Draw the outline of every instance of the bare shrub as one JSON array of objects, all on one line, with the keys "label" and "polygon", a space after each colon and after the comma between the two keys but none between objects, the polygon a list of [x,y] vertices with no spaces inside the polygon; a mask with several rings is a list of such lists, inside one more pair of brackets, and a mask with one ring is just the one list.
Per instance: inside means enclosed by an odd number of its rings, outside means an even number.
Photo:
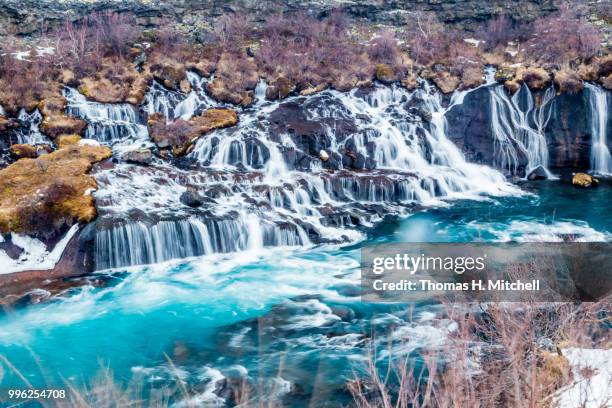
[{"label": "bare shrub", "polygon": [[444,347],[422,351],[418,359],[398,355],[390,348],[386,368],[374,363],[380,359],[374,341],[370,348],[364,375],[349,383],[348,387],[358,407],[408,408],[435,407],[523,407],[549,406],[552,394],[572,380],[568,361],[561,355],[557,345],[570,344],[582,347],[605,346],[604,314],[609,305],[609,300],[598,303],[577,305],[570,303],[494,303],[482,304],[477,308],[464,305],[447,305],[445,314],[456,326]]},{"label": "bare shrub", "polygon": [[53,55],[38,55],[37,50],[30,50],[29,54],[16,59],[17,53],[27,50],[26,46],[8,37],[1,47],[0,58],[0,82],[2,86],[2,92],[0,96],[0,104],[11,113],[15,114],[20,107],[26,107],[31,110],[46,93],[54,89],[48,84],[56,75]]},{"label": "bare shrub", "polygon": [[529,56],[541,62],[561,65],[576,60],[587,60],[596,55],[600,47],[600,35],[598,31],[593,25],[578,17],[571,11],[567,5],[563,5],[558,13],[540,19],[534,22],[532,35],[527,44],[526,52]]},{"label": "bare shrub", "polygon": [[231,13],[233,14],[226,14],[217,19],[213,31],[221,49],[225,52],[239,53],[242,49],[247,39],[251,37],[253,24],[252,23],[247,15],[243,14]]},{"label": "bare shrub", "polygon": [[397,44],[397,40],[393,32],[389,30],[386,30],[382,32],[369,42],[367,52],[372,61],[379,63],[384,63],[389,65],[393,65],[397,64],[399,57],[399,50]]},{"label": "bare shrub", "polygon": [[[260,48],[256,56],[257,61],[268,78],[272,80],[282,77],[296,86],[298,90],[321,85],[327,82],[334,84],[345,82],[353,85],[373,74],[373,65],[368,61],[364,61],[361,57],[365,52],[364,46],[348,32],[348,19],[338,11],[334,11],[328,19],[320,21],[306,13],[299,13],[295,16],[275,15],[267,19],[263,31]],[[364,65],[372,69],[364,76]]]},{"label": "bare shrub", "polygon": [[510,18],[505,14],[499,14],[489,20],[478,28],[475,33],[476,37],[484,41],[484,46],[485,50],[490,51],[500,46],[505,46],[508,42],[519,39],[524,39],[528,33],[527,32],[528,29],[526,25],[522,24],[515,26]]},{"label": "bare shrub", "polygon": [[113,56],[121,58],[127,55],[128,48],[135,39],[137,34],[136,27],[133,21],[133,16],[126,14],[120,14],[109,12],[95,13],[77,22],[67,21],[57,34],[56,49],[63,65],[79,74],[85,75],[94,73],[101,68],[102,60],[105,56]]}]

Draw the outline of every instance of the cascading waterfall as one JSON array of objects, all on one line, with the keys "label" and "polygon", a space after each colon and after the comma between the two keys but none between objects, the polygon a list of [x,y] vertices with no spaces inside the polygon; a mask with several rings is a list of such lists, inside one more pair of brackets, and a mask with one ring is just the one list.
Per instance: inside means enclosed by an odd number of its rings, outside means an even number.
[{"label": "cascading waterfall", "polygon": [[169,90],[157,82],[153,83],[150,89],[145,96],[145,111],[150,115],[160,111],[168,121],[180,118],[184,120],[189,120],[190,118],[204,110],[221,104],[213,100],[205,91],[206,85],[213,79],[199,76],[196,72],[187,71],[187,78],[191,85],[192,90],[187,94]]},{"label": "cascading waterfall", "polygon": [[[264,100],[265,83],[261,82],[256,89],[255,107],[241,111],[239,123],[233,127],[218,130],[199,139],[189,157],[197,163],[193,168],[182,169],[159,163],[145,167],[120,163],[97,174],[99,189],[96,196],[100,219],[95,241],[98,269],[153,263],[177,258],[223,252],[250,250],[273,246],[301,246],[327,242],[349,242],[364,237],[356,227],[369,226],[390,214],[405,214],[411,203],[438,204],[445,199],[511,194],[516,192],[501,173],[488,167],[467,162],[459,150],[446,136],[446,112],[461,104],[467,92],[456,93],[444,109],[441,94],[424,81],[415,93],[396,87],[378,86],[364,93],[357,90],[347,93],[328,91],[309,97],[295,97],[281,102]],[[177,94],[164,90],[168,95],[149,93],[145,108],[164,107],[168,120],[196,113],[203,105],[187,101],[189,96],[171,101]],[[293,131],[276,130],[284,123],[282,116],[285,109],[298,109],[315,134],[305,137]],[[188,189],[204,197],[202,206],[196,209],[187,207],[178,198]],[[409,106],[417,106],[431,115],[427,120],[412,113]],[[193,84],[198,78],[191,76],[193,91],[200,95],[205,87]],[[323,162],[319,157],[320,149],[330,155],[330,162]],[[177,110],[182,102],[187,109]]]},{"label": "cascading waterfall", "polygon": [[514,175],[518,173],[522,162],[522,157],[527,158],[524,171],[526,177],[539,166],[544,170],[548,178],[554,177],[548,169],[548,148],[544,132],[546,126],[551,116],[551,103],[555,94],[554,87],[550,87],[543,93],[541,102],[537,107],[533,96],[525,84],[511,98],[502,85],[489,87],[491,102],[490,106],[492,130],[495,140],[495,155],[496,165]]},{"label": "cascading waterfall", "polygon": [[612,157],[607,144],[608,130],[608,97],[607,93],[604,89],[594,85],[587,83],[585,85],[588,91],[588,96],[590,117],[589,120],[592,140],[591,155],[591,170],[595,173],[605,175],[612,175]]},{"label": "cascading waterfall", "polygon": [[51,143],[48,138],[40,132],[39,127],[43,117],[37,109],[28,114],[24,109],[21,109],[18,115],[18,119],[24,129],[16,132],[17,139],[17,143],[28,144]]},{"label": "cascading waterfall", "polygon": [[129,104],[108,104],[93,102],[86,99],[86,97],[73,88],[65,88],[64,95],[68,101],[67,112],[75,116],[82,118],[88,122],[88,126],[84,137],[107,143],[112,143],[129,139],[134,140],[146,140],[148,137],[148,132],[144,121],[137,108]]}]

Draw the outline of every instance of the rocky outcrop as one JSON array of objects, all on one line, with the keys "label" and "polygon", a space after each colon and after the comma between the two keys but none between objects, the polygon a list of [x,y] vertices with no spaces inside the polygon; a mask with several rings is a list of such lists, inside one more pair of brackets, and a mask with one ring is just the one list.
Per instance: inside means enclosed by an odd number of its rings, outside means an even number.
[{"label": "rocky outcrop", "polygon": [[52,235],[63,227],[72,225],[77,222],[84,223],[91,221],[97,215],[91,191],[96,188],[96,182],[88,173],[93,163],[103,160],[111,156],[111,150],[106,147],[88,145],[78,146],[74,145],[34,159],[21,159],[0,171],[0,233],[17,232],[38,235]]},{"label": "rocky outcrop", "polygon": [[[544,130],[548,148],[550,169],[566,169],[588,170],[590,166],[590,154],[593,135],[590,126],[590,118],[597,113],[590,111],[588,89],[584,89],[575,93],[564,93],[556,95],[550,104],[550,117]],[[491,96],[488,87],[482,87],[467,94],[463,103],[452,108],[446,115],[449,138],[462,149],[468,161],[495,166],[495,153],[497,148],[493,131],[491,111]],[[524,169],[527,163],[527,158],[517,150],[518,158],[518,175],[525,176]],[[541,98],[541,91],[534,93],[537,104]],[[520,92],[525,92],[524,87]]]},{"label": "rocky outcrop", "polygon": [[187,121],[182,119],[178,119],[168,124],[162,114],[157,113],[149,117],[148,122],[149,133],[152,140],[161,148],[172,148],[172,153],[176,156],[181,156],[187,153],[190,148],[197,138],[215,129],[223,128],[235,125],[238,120],[237,113],[231,109],[208,109],[202,115],[196,116]]},{"label": "rocky outcrop", "polygon": [[146,148],[141,148],[137,149],[129,150],[123,153],[122,158],[124,160],[131,163],[140,164],[146,165],[151,163],[153,158],[151,149]]},{"label": "rocky outcrop", "polygon": [[341,9],[353,17],[377,23],[401,26],[413,17],[414,11],[434,12],[441,21],[471,28],[480,22],[498,14],[502,11],[516,21],[530,21],[556,10],[556,0],[534,0],[516,1],[494,0],[489,1],[469,0],[455,0],[451,2],[444,2],[437,0],[391,0],[382,2],[375,0],[360,0],[348,2],[339,0],[326,0],[315,2],[300,0],[273,0],[269,1],[235,0],[220,2],[212,0],[199,1],[191,0],[150,1],[142,0],[130,0],[119,2],[111,0],[96,0],[92,1],[76,0],[57,1],[47,0],[5,0],[0,5],[0,34],[16,33],[22,35],[31,34],[39,30],[41,26],[58,27],[65,18],[76,20],[95,11],[107,9],[119,12],[129,11],[135,13],[138,24],[143,27],[153,27],[163,23],[164,18],[178,21],[185,27],[193,26],[195,30],[203,25],[212,25],[217,17],[228,12],[244,13],[259,21],[272,14],[284,12],[310,11],[317,15],[326,15],[335,9]]}]

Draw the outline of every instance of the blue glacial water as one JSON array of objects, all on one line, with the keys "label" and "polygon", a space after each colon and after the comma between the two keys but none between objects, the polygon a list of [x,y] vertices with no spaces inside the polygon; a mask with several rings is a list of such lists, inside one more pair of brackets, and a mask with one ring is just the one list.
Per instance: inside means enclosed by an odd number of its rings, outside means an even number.
[{"label": "blue glacial water", "polygon": [[[184,382],[193,401],[202,406],[231,405],[231,400],[219,397],[218,381],[224,378],[248,378],[267,398],[289,406],[345,406],[351,400],[345,386],[363,367],[371,342],[401,344],[403,353],[417,353],[420,348],[439,346],[452,326],[439,316],[436,304],[401,305],[363,304],[358,298],[360,246],[375,242],[555,241],[564,240],[610,241],[612,230],[611,208],[612,190],[608,183],[594,190],[580,190],[558,181],[522,185],[527,195],[480,201],[458,201],[449,206],[425,210],[405,219],[388,220],[371,232],[365,242],[343,247],[319,247],[306,250],[282,249],[204,257],[118,271],[98,276],[105,284],[74,288],[47,302],[0,313],[0,352],[35,386],[61,386],[67,382],[78,385],[91,382],[103,366],[111,369],[117,382],[141,381],[147,389],[169,386],[179,378]],[[19,386],[22,380],[5,366],[2,372],[2,386]]]}]

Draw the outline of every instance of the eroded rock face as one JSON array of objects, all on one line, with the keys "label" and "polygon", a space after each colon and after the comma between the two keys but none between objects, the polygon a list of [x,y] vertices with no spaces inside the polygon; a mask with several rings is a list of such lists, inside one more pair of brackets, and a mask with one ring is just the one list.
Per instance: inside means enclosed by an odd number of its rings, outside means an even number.
[{"label": "eroded rock face", "polygon": [[[566,169],[588,170],[590,166],[590,154],[593,135],[589,120],[597,112],[592,112],[589,103],[588,89],[584,89],[575,93],[562,93],[555,96],[550,103],[550,118],[543,129],[548,149],[548,166],[551,170],[568,168]],[[496,166],[495,155],[497,147],[493,128],[491,106],[491,98],[489,87],[482,87],[467,94],[463,103],[452,108],[446,115],[448,127],[448,135],[454,143],[460,147],[468,161]],[[517,175],[526,176],[524,172],[528,158],[517,149],[518,158]],[[542,91],[533,93],[537,105],[542,99]],[[523,88],[520,92],[527,91]]]},{"label": "eroded rock face", "polygon": [[549,154],[549,167],[557,168],[590,169],[590,156],[592,136],[588,118],[594,113],[590,112],[587,91],[582,91],[574,94],[562,94],[555,97],[553,104],[550,120],[545,130]]},{"label": "eroded rock face", "polygon": [[359,0],[348,2],[336,0],[326,0],[315,2],[300,0],[290,0],[252,1],[236,0],[221,2],[212,1],[176,0],[157,2],[142,0],[130,0],[119,2],[108,0],[85,1],[81,0],[70,0],[59,2],[51,0],[5,0],[0,5],[0,34],[14,33],[19,34],[30,34],[38,30],[42,21],[49,27],[59,26],[64,18],[78,19],[97,10],[106,9],[121,12],[128,10],[136,14],[138,24],[148,28],[163,24],[163,17],[175,18],[186,26],[213,23],[216,17],[230,10],[236,13],[243,13],[253,17],[255,21],[261,21],[269,15],[281,12],[310,11],[317,15],[327,15],[333,10],[339,8],[355,18],[368,20],[372,22],[401,26],[413,18],[413,14],[405,10],[421,10],[427,12],[434,12],[441,21],[473,28],[480,22],[498,14],[500,10],[517,21],[532,21],[557,9],[555,0],[530,0],[509,2],[504,0],[493,0],[484,2],[479,0],[457,0],[450,2],[444,2],[437,0],[391,0],[382,2],[375,0]]},{"label": "eroded rock face", "polygon": [[62,227],[72,225],[77,222],[84,223],[91,221],[96,215],[93,198],[89,192],[97,187],[94,178],[87,174],[91,168],[92,164],[110,157],[112,151],[106,147],[87,145],[80,146],[74,145],[34,159],[21,159],[0,171],[0,233],[14,232],[38,235],[43,234],[52,234]]}]

